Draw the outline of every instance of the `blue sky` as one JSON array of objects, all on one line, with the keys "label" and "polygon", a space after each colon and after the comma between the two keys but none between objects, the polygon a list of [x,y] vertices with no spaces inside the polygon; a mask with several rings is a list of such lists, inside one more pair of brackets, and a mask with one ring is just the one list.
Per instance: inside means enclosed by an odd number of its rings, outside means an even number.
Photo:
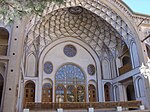
[{"label": "blue sky", "polygon": [[135,12],[141,13],[145,14],[150,15],[150,0],[122,0]]}]

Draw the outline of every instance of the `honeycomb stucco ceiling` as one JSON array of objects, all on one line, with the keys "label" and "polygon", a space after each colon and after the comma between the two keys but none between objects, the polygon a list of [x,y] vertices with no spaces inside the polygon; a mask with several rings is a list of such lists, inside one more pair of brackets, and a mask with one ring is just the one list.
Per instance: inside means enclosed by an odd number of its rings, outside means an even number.
[{"label": "honeycomb stucco ceiling", "polygon": [[48,15],[47,19],[40,24],[37,24],[37,26],[30,30],[29,34],[28,35],[28,42],[27,40],[28,46],[30,46],[35,45],[39,39],[40,43],[40,49],[43,50],[45,46],[58,39],[61,38],[71,37],[80,39],[89,45],[100,55],[103,48],[106,46],[112,51],[116,50],[117,47],[120,46],[121,42],[122,42],[120,34],[109,24],[104,20],[91,12],[83,8],[83,12],[80,13],[82,14],[77,15],[71,14],[68,10],[68,8],[64,8],[56,11],[54,11]]},{"label": "honeycomb stucco ceiling", "polygon": [[114,52],[116,49],[121,43],[121,39],[125,41],[127,44],[132,38],[132,33],[125,22],[112,10],[110,9],[105,5],[99,2],[94,1],[90,1],[84,2],[80,2],[80,5],[85,8],[83,8],[84,10],[82,14],[78,15],[73,15],[68,12],[68,8],[62,8],[64,7],[68,7],[72,5],[76,5],[78,3],[76,2],[75,1],[76,4],[66,3],[66,5],[64,6],[60,6],[56,7],[55,4],[52,8],[50,5],[47,9],[46,14],[43,19],[35,18],[30,22],[34,25],[30,24],[28,28],[29,28],[27,34],[27,46],[28,50],[32,50],[37,49],[36,46],[37,42],[41,43],[40,44],[40,52],[46,46],[50,43],[60,38],[69,37],[73,37],[78,38],[89,44],[100,56],[102,48],[105,48],[102,46],[107,46],[110,50]]}]

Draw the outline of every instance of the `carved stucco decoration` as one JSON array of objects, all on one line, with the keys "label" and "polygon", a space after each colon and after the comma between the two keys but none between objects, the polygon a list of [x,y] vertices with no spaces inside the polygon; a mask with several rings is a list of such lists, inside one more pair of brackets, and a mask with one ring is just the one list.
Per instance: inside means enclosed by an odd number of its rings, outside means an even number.
[{"label": "carved stucco decoration", "polygon": [[[91,0],[83,1],[85,0],[78,1],[80,0],[73,0],[71,1],[66,3],[62,5],[52,4],[49,5],[45,11],[45,15],[44,13],[42,18],[35,16],[27,26],[26,35],[27,33],[26,44],[26,49],[28,52],[35,51],[37,43],[39,43],[38,49],[39,47],[40,51],[40,52],[49,44],[56,40],[60,38],[69,37],[73,37],[81,39],[86,43],[90,45],[97,53],[99,55],[101,55],[101,50],[103,45],[109,46],[108,47],[112,53],[115,53],[118,48],[122,45],[122,44],[124,40],[127,45],[129,44],[131,40],[134,41],[133,37],[135,36],[133,34],[126,23],[122,20],[120,16],[107,6],[101,2],[99,1]],[[76,7],[74,6],[79,6],[83,7],[83,13],[77,16],[72,16],[72,15],[68,13],[68,8],[66,7],[72,7],[70,6]]]}]

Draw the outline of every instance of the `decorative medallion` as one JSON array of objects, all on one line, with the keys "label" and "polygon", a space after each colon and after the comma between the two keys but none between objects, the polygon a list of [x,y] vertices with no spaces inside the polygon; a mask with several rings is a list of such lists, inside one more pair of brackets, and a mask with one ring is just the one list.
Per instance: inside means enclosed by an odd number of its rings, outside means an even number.
[{"label": "decorative medallion", "polygon": [[71,14],[78,15],[82,13],[83,12],[83,8],[79,6],[75,6],[77,7],[72,7],[68,8],[68,10]]},{"label": "decorative medallion", "polygon": [[44,67],[44,72],[48,74],[52,73],[53,69],[53,64],[50,62],[45,62]]},{"label": "decorative medallion", "polygon": [[64,48],[64,54],[69,57],[74,57],[75,56],[77,52],[76,48],[72,45],[66,45]]},{"label": "decorative medallion", "polygon": [[95,73],[95,66],[93,64],[89,64],[87,68],[87,70],[90,75],[94,75]]}]

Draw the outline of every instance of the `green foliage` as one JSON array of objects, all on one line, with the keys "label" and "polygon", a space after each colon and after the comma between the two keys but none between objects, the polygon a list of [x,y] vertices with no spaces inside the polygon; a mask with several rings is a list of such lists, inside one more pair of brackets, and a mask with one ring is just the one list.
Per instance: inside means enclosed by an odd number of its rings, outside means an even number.
[{"label": "green foliage", "polygon": [[4,21],[5,24],[7,24],[13,21],[14,21],[14,19],[18,18],[22,18],[24,16],[28,14],[36,14],[40,16],[41,16],[43,11],[47,5],[48,2],[63,3],[63,0],[0,0],[0,21]]}]

